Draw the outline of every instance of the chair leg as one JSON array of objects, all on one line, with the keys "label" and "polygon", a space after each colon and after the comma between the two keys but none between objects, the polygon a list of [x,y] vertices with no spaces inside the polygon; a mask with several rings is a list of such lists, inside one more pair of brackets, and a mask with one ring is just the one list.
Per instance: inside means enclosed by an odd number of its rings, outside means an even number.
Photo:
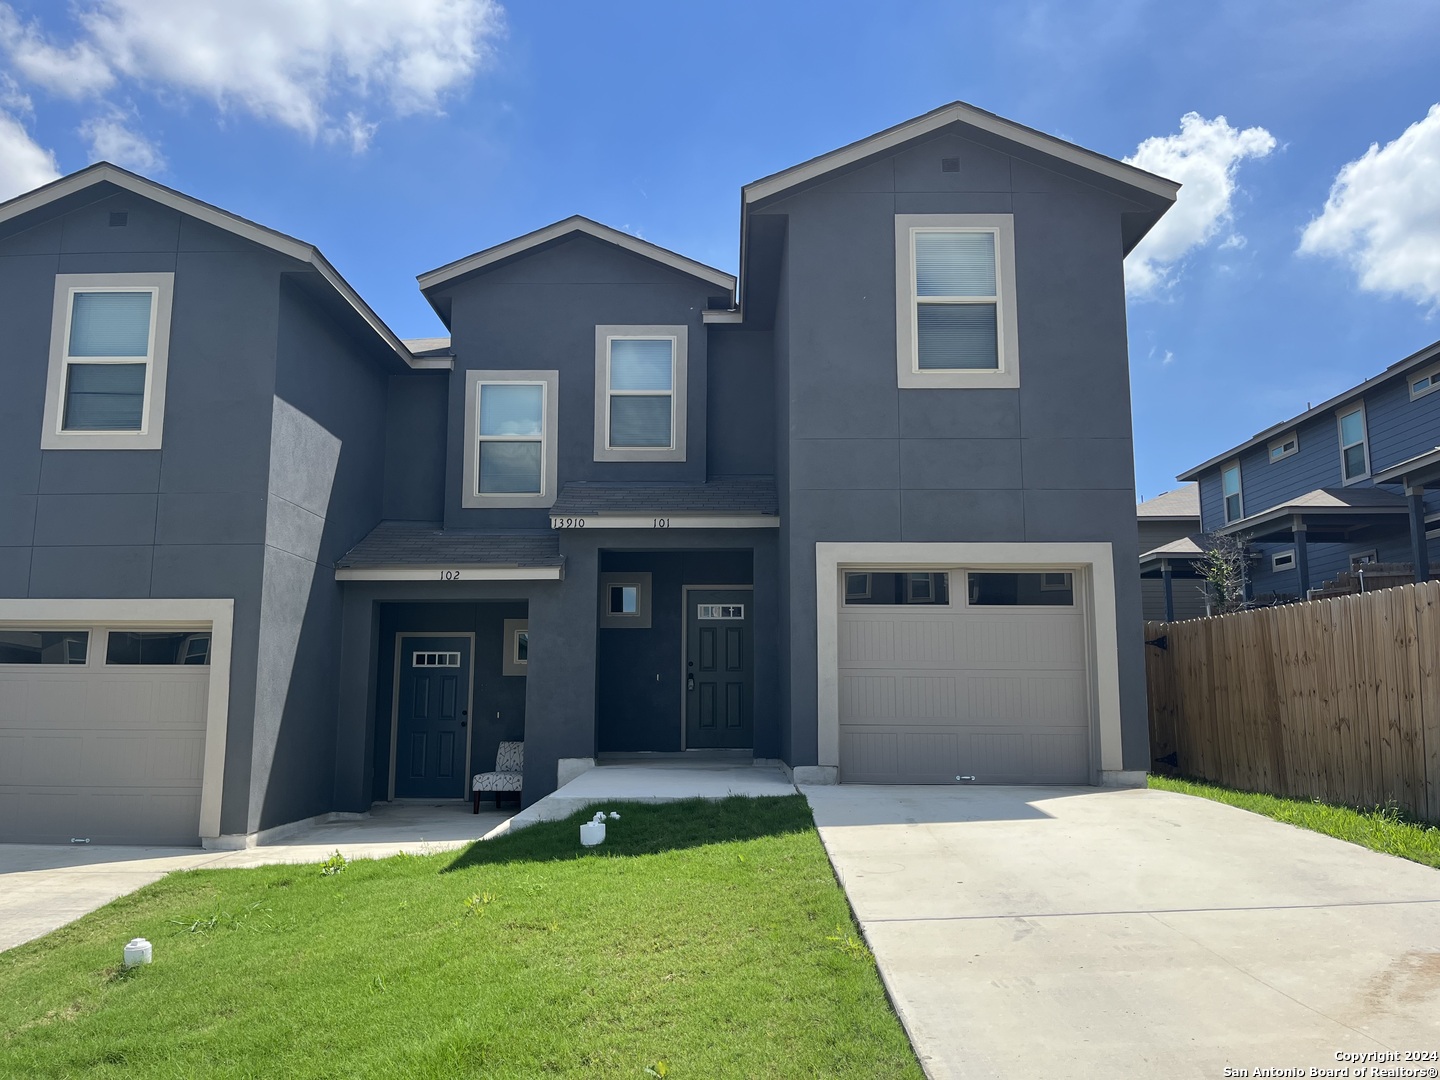
[{"label": "chair leg", "polygon": [[478,815],[480,810],[480,803],[481,793],[477,790],[473,792],[473,813]]}]

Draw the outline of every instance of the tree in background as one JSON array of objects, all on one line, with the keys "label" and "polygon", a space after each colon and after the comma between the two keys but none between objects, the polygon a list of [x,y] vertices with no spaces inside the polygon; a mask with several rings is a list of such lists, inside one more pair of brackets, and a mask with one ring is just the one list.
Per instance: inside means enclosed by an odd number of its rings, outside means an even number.
[{"label": "tree in background", "polygon": [[1237,536],[1208,533],[1201,539],[1204,556],[1198,566],[1207,584],[1215,613],[1222,614],[1238,611],[1251,606],[1246,594],[1252,553],[1246,540]]}]

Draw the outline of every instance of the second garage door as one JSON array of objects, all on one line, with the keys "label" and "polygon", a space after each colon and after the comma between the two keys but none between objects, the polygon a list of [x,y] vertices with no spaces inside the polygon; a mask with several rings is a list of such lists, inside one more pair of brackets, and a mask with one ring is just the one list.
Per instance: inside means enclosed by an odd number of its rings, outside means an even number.
[{"label": "second garage door", "polygon": [[1036,783],[1075,784],[1091,782],[1087,620],[1073,571],[924,570],[845,570],[838,630],[841,782],[953,784],[962,776],[979,783]]},{"label": "second garage door", "polygon": [[194,845],[199,843],[199,811],[203,772],[210,634],[192,630],[64,629],[0,627],[0,842],[68,843],[75,839],[95,843]]}]

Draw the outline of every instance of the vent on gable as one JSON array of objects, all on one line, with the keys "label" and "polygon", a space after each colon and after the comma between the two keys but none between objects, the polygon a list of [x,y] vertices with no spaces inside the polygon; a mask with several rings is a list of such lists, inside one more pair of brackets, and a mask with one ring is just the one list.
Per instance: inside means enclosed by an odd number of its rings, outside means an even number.
[{"label": "vent on gable", "polygon": [[122,211],[115,212],[113,211],[109,213],[109,227],[124,227],[128,225],[128,212]]},{"label": "vent on gable", "polygon": [[960,159],[957,157],[945,157],[941,159],[941,171],[947,173],[958,173],[960,170]]}]

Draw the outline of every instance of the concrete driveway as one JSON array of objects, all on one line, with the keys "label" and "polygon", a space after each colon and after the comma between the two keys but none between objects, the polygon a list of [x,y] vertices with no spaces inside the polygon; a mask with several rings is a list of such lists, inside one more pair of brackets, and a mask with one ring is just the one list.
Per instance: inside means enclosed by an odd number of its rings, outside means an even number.
[{"label": "concrete driveway", "polygon": [[[863,927],[895,1004],[930,1077],[1220,1077],[1226,1075],[1364,1075],[1308,1071],[1344,1067],[1336,1053],[1440,1052],[1440,872],[1212,802],[1159,791],[1046,788],[891,788],[805,787],[825,846]],[[1438,1076],[1434,1059],[1409,1064],[1423,1071],[1372,1075]],[[1262,1068],[1299,1068],[1300,1072],[1260,1074]]]}]

